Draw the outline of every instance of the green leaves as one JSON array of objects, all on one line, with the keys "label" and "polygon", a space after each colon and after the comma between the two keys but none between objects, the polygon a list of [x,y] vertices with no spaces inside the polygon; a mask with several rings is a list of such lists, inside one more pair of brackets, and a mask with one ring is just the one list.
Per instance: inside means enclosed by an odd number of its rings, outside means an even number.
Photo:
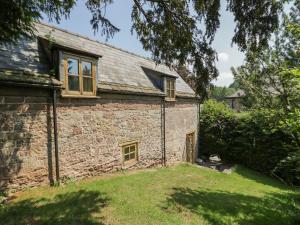
[{"label": "green leaves", "polygon": [[217,153],[223,160],[234,163],[238,163],[269,175],[275,175],[290,184],[300,184],[300,170],[298,169],[300,164],[300,148],[295,139],[295,134],[300,134],[300,109],[298,109],[296,114],[287,114],[283,110],[265,109],[254,110],[244,113],[237,114],[232,111],[224,104],[210,100],[205,102],[203,109],[200,114],[200,131],[199,150],[202,157],[206,158]]},{"label": "green leaves", "polygon": [[299,36],[300,30],[298,29],[300,21],[300,2],[296,3],[292,9],[290,15],[284,17],[283,23],[277,32],[272,46],[265,48],[261,51],[251,50],[248,51],[245,64],[237,69],[232,69],[235,78],[243,87],[248,97],[252,102],[252,107],[257,108],[264,107],[283,110],[287,113],[293,112],[295,109],[300,107],[300,91],[299,87],[300,81],[300,68],[299,64],[300,52],[300,40]]},{"label": "green leaves", "polygon": [[279,15],[283,7],[283,3],[286,1],[272,0],[257,1],[245,0],[228,0],[228,9],[233,13],[236,24],[235,33],[232,42],[238,45],[239,48],[243,51],[249,50],[253,51],[257,51],[267,46],[268,46],[268,42],[273,32],[278,28],[279,24]]}]

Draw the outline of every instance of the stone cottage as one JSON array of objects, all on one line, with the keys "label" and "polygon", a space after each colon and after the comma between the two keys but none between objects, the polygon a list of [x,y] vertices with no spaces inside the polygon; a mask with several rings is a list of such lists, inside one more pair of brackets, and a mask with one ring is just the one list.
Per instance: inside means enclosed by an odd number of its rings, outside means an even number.
[{"label": "stone cottage", "polygon": [[17,189],[48,183],[52,184],[56,181],[68,178],[78,178],[95,175],[105,172],[133,168],[145,168],[185,161],[194,162],[197,156],[199,101],[194,92],[174,70],[162,65],[157,65],[152,61],[134,54],[46,24],[36,23],[36,37],[31,39],[22,39],[15,45],[0,46],[0,184],[2,188]]},{"label": "stone cottage", "polygon": [[245,99],[245,94],[243,90],[237,90],[236,92],[231,95],[225,97],[226,100],[228,105],[230,108],[235,110],[239,112],[242,110],[243,106],[241,102],[244,97]]}]

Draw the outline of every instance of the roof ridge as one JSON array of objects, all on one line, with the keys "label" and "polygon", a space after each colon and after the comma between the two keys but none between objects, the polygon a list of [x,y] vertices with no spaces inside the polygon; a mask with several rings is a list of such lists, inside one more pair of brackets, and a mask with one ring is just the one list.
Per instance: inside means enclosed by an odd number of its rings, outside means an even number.
[{"label": "roof ridge", "polygon": [[38,23],[42,25],[62,31],[69,34],[74,35],[78,37],[80,37],[93,42],[104,45],[108,47],[113,48],[118,50],[132,55],[135,56],[145,59],[154,63],[157,65],[162,65],[167,67],[171,69],[171,68],[164,64],[158,64],[152,59],[148,57],[143,56],[136,53],[131,52],[127,50],[123,49],[119,47],[114,46],[110,44],[96,40],[84,35],[61,28],[54,25],[50,25],[50,24],[43,22],[39,21],[35,23]]}]

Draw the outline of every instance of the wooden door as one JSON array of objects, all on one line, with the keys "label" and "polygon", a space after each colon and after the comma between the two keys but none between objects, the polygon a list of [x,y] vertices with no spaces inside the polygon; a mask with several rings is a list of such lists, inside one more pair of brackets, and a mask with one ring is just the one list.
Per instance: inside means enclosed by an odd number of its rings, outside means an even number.
[{"label": "wooden door", "polygon": [[194,163],[194,158],[195,142],[195,133],[193,132],[194,133],[190,133],[186,135],[186,156],[187,162],[192,163]]}]

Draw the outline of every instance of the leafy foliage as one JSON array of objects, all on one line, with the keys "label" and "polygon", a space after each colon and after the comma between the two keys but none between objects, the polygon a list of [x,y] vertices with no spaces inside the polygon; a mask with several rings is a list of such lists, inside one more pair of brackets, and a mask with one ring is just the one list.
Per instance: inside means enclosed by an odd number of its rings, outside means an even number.
[{"label": "leafy foliage", "polygon": [[251,98],[253,103],[252,108],[258,108],[265,107],[275,109],[282,109],[288,113],[293,112],[300,107],[300,69],[299,65],[300,51],[300,1],[297,1],[291,11],[290,15],[285,15],[283,23],[280,30],[277,30],[274,42],[270,47],[266,48],[260,52],[254,51],[248,51],[247,58],[245,64],[237,69],[232,69],[236,81],[245,91],[247,95]]},{"label": "leafy foliage", "polygon": [[211,84],[210,91],[210,98],[214,99],[218,101],[224,101],[226,96],[228,96],[234,94],[237,90],[238,89],[227,87],[220,87],[212,85]]},{"label": "leafy foliage", "polygon": [[[157,63],[164,63],[171,67],[176,66],[189,66],[195,76],[195,89],[203,98],[207,96],[207,88],[210,81],[218,76],[218,72],[215,65],[217,58],[215,50],[211,46],[220,23],[220,0],[132,0],[133,5],[131,14],[132,22],[132,31],[135,31],[144,48],[152,52],[153,58]],[[233,13],[236,24],[235,33],[231,42],[237,44],[240,49],[244,51],[249,49],[254,50],[258,50],[268,45],[268,41],[274,31],[278,28],[279,22],[279,16],[282,12],[283,4],[292,0],[268,0],[260,1],[238,0],[227,0],[227,10]],[[60,21],[62,17],[68,18],[72,9],[76,4],[77,0],[65,0],[61,1],[53,0],[12,0],[10,1],[2,1],[0,12],[0,43],[8,43],[15,42],[19,37],[24,36],[29,37],[34,34],[34,21],[41,19],[43,13],[51,20]],[[109,19],[105,16],[107,5],[115,3],[113,0],[85,0],[86,7],[90,12],[92,17],[90,21],[92,26],[95,31],[101,30],[102,34],[109,38],[119,31],[118,27],[111,23]]]},{"label": "leafy foliage", "polygon": [[[289,15],[285,15],[283,19],[283,23],[280,30],[277,31],[273,45],[260,52],[253,51],[249,51],[245,65],[233,71],[236,81],[242,85],[248,99],[248,106],[253,109],[266,109],[262,117],[266,120],[260,122],[263,124],[267,120],[273,126],[268,129],[276,133],[283,132],[282,136],[273,137],[282,141],[289,140],[290,143],[285,143],[288,149],[280,160],[274,165],[273,172],[279,176],[284,178],[287,182],[292,183],[296,180],[299,185],[300,171],[299,167],[300,163],[300,75],[300,66],[299,62],[300,54],[300,1],[296,1]],[[280,143],[276,143],[271,139],[267,139],[272,145],[269,147],[276,150]],[[271,121],[266,119],[267,113],[273,116]],[[283,151],[278,150],[278,152],[274,152],[274,157]],[[287,134],[290,139],[283,139]],[[291,144],[296,150],[291,151]],[[277,122],[275,124],[275,117]]]},{"label": "leafy foliage", "polygon": [[[295,133],[300,134],[300,123],[296,123],[291,126],[286,126],[286,123],[282,121],[284,111],[280,111],[269,109],[262,109],[240,114],[236,114],[223,104],[211,100],[206,102],[201,113],[200,122],[200,128],[202,132],[200,132],[200,154],[206,158],[213,154],[218,154],[224,160],[230,162],[239,163],[266,174],[275,176],[290,184],[300,185],[299,155],[300,149],[294,137]],[[292,118],[291,123],[295,122]]]}]

